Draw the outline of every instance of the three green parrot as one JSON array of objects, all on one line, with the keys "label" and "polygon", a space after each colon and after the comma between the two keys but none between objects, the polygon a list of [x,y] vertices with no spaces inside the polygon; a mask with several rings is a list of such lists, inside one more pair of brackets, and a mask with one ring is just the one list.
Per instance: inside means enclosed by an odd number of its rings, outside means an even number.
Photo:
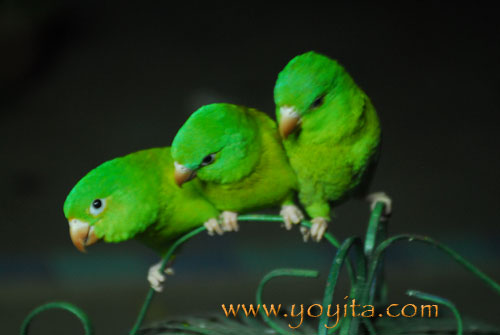
[{"label": "three green parrot", "polygon": [[[287,230],[305,218],[302,212],[293,202],[296,194],[313,223],[310,230],[302,230],[305,241],[310,236],[320,242],[330,220],[331,202],[335,205],[362,188],[376,162],[379,150],[381,132],[378,117],[370,100],[356,84],[342,66],[328,57],[312,52],[294,57],[279,74],[274,90],[278,125],[265,114],[252,108],[222,103],[203,106],[191,115],[175,136],[171,148],[158,148],[141,151],[108,161],[94,169],[78,182],[69,194],[64,204],[64,213],[69,223],[71,240],[80,251],[100,240],[108,242],[119,242],[135,238],[163,255],[174,240],[196,227],[204,225],[210,235],[238,230],[237,214],[279,205]],[[150,268],[148,279],[154,290],[161,291],[165,277],[159,270],[160,262]],[[374,193],[367,198],[373,204],[378,201],[385,202],[386,216],[391,212],[391,200],[383,193]]]},{"label": "three green parrot", "polygon": [[[321,239],[330,220],[330,202],[337,203],[360,189],[361,185],[375,165],[379,150],[381,131],[378,117],[370,100],[356,84],[342,66],[332,59],[314,52],[308,52],[292,59],[279,74],[274,89],[274,97],[279,128],[290,163],[297,176],[299,188],[299,199],[313,223],[310,232],[306,231],[306,239],[309,233],[317,242]],[[390,214],[390,199],[382,192],[370,195],[368,200],[372,202],[382,201],[386,203],[386,214]]]}]

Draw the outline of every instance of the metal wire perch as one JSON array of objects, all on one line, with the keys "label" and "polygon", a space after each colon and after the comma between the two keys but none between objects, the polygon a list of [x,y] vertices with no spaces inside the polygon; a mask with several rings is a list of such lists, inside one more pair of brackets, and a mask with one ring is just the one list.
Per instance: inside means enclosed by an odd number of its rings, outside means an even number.
[{"label": "metal wire perch", "polygon": [[[332,234],[326,233],[324,237],[337,251],[329,271],[322,302],[323,310],[331,303],[342,267],[345,263],[350,282],[350,297],[357,298],[361,305],[372,305],[377,298],[384,302],[383,257],[387,249],[398,241],[416,241],[431,245],[448,255],[454,260],[480,279],[496,293],[500,295],[500,285],[487,275],[450,248],[428,237],[408,234],[402,234],[387,238],[387,222],[381,222],[380,218],[384,209],[384,203],[378,202],[372,212],[368,225],[364,243],[357,237],[350,237],[341,244]],[[359,333],[362,325],[370,335],[376,334],[376,330],[373,324],[366,318],[345,317],[334,327],[328,326],[328,317],[325,313],[320,316],[318,325],[317,334],[322,335],[337,333],[342,335]],[[25,318],[21,328],[21,335],[27,335],[30,323],[35,316],[44,311],[57,308],[66,310],[74,314],[81,320],[86,335],[93,335],[93,329],[89,320],[85,313],[74,305],[64,302],[51,302],[38,307]],[[262,294],[265,284],[272,279],[283,276],[307,277],[312,278],[317,277],[318,271],[307,269],[277,269],[265,275],[257,289],[256,300],[259,305],[262,301]],[[443,304],[452,310],[457,322],[457,329],[456,334],[462,335],[463,331],[462,319],[458,311],[451,301],[438,296],[410,289],[407,294],[421,299]],[[206,230],[206,227],[199,227],[178,239],[169,249],[162,261],[160,271],[164,270],[176,249],[193,237]],[[155,293],[154,289],[150,288],[129,335],[138,335]],[[177,330],[181,333],[212,335],[220,334],[217,331],[181,323],[169,328]],[[284,222],[280,216],[270,215],[242,215],[237,220],[241,222]],[[265,314],[262,319],[270,328],[282,335],[293,334],[289,330],[282,327]],[[310,229],[311,223],[304,220],[300,225]],[[348,257],[352,250],[355,252],[352,259]]]}]

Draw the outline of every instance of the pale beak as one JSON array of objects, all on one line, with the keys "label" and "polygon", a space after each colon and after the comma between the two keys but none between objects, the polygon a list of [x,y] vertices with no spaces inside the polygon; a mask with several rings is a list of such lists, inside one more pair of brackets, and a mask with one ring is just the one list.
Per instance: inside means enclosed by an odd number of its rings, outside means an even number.
[{"label": "pale beak", "polygon": [[85,222],[75,219],[69,220],[70,236],[72,241],[74,245],[78,250],[82,252],[86,252],[85,247],[96,243],[99,239],[94,232],[94,227]]},{"label": "pale beak", "polygon": [[192,170],[181,164],[177,162],[174,162],[175,169],[174,176],[175,181],[178,186],[181,187],[183,183],[184,183],[192,179],[196,176],[196,171]]},{"label": "pale beak", "polygon": [[280,114],[279,131],[282,138],[285,139],[294,131],[301,122],[300,116],[294,107],[284,106],[280,108]]}]

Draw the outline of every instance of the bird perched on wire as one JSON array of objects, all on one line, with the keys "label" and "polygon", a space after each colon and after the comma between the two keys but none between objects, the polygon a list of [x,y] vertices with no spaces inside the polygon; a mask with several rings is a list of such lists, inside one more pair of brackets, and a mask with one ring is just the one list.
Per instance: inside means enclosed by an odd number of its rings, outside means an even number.
[{"label": "bird perched on wire", "polygon": [[[218,215],[219,211],[196,191],[196,182],[181,189],[174,183],[174,168],[169,148],[154,148],[133,153],[104,163],[91,171],[76,184],[69,194],[64,204],[64,213],[69,223],[70,237],[76,248],[81,251],[100,240],[115,243],[132,239],[136,239],[150,247],[163,256],[171,245],[177,238],[196,227],[198,227],[211,218]],[[156,291],[161,291],[165,275],[159,272],[160,262],[149,269],[148,279],[151,285]],[[171,268],[167,268],[166,273],[172,273]]]},{"label": "bird perched on wire", "polygon": [[[335,205],[353,193],[364,191],[362,186],[363,182],[367,182],[378,157],[381,135],[381,131],[378,116],[369,98],[338,62],[316,52],[307,52],[292,59],[279,74],[274,89],[274,98],[279,129],[291,165],[297,175],[299,188],[299,199],[313,223],[311,229],[303,231],[306,239],[310,234],[315,241],[320,241],[330,220],[331,204]],[[373,204],[378,201],[386,202],[386,216],[391,212],[390,199],[383,193],[375,193],[368,198]]]},{"label": "bird perched on wire", "polygon": [[172,156],[175,162],[175,179],[179,186],[196,177],[201,181],[198,185],[201,193],[222,212],[220,219],[212,218],[205,225],[210,232],[234,231],[238,230],[237,217],[238,213],[251,211],[281,204],[281,213],[287,229],[300,222],[304,215],[293,203],[296,186],[296,177],[288,162],[275,122],[265,114],[254,109],[230,104],[219,103],[205,106],[194,112],[176,134],[172,144]]}]

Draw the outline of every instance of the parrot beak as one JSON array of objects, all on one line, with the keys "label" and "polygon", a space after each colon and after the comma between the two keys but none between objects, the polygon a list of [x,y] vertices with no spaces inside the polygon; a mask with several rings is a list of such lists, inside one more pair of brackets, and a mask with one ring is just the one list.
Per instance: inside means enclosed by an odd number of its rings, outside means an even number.
[{"label": "parrot beak", "polygon": [[182,184],[193,179],[196,175],[196,171],[192,170],[177,162],[174,162],[175,170],[174,177],[176,184],[181,188]]},{"label": "parrot beak", "polygon": [[279,131],[282,138],[285,139],[300,125],[301,121],[300,116],[294,107],[282,106],[280,109],[280,114]]},{"label": "parrot beak", "polygon": [[75,219],[69,220],[70,236],[72,241],[74,245],[78,250],[82,252],[86,252],[85,247],[96,243],[99,239],[94,232],[94,227],[85,222]]}]

